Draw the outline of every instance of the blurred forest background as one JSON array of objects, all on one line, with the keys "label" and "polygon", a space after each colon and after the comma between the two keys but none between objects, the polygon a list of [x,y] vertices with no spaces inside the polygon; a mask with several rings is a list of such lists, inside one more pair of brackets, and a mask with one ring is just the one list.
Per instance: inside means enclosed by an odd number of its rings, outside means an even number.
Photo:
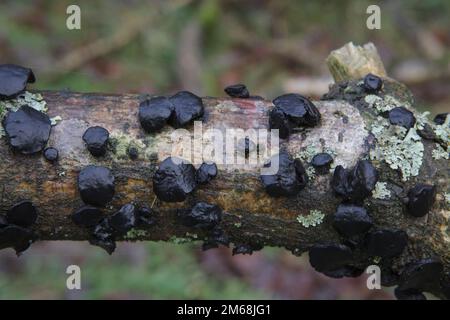
[{"label": "blurred forest background", "polygon": [[[361,45],[371,40],[377,46],[390,76],[407,84],[415,95],[419,108],[436,113],[450,111],[450,0],[368,1],[291,1],[275,0],[141,1],[135,0],[101,1],[59,1],[41,0],[31,1],[3,0],[0,5],[0,63],[15,63],[33,68],[38,80],[32,89],[69,90],[87,92],[131,92],[169,94],[183,88],[204,96],[223,96],[223,86],[240,82],[245,83],[253,94],[271,99],[285,92],[297,92],[316,98],[326,92],[331,79],[324,63],[328,53],[350,41]],[[250,256],[231,256],[230,250],[224,248],[202,252],[199,244],[141,243],[121,243],[112,258],[99,248],[84,243],[66,242],[38,242],[18,259],[10,249],[0,251],[0,298],[78,299],[189,298],[228,299],[254,298],[283,299],[391,299],[392,289],[368,291],[365,285],[366,275],[356,279],[331,279],[314,272],[309,265],[306,254],[299,258],[282,249],[267,248]],[[82,273],[82,290],[67,290],[65,269],[70,264],[80,265]],[[67,30],[66,25],[66,7],[75,3],[81,7],[81,30]],[[377,3],[381,9],[381,30],[367,30],[366,25],[366,7]]]}]

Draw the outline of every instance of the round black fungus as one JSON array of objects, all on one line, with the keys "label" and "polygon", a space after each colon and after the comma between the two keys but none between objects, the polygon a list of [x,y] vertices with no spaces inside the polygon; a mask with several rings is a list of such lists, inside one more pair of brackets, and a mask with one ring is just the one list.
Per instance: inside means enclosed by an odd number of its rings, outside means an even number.
[{"label": "round black fungus", "polygon": [[35,77],[31,69],[22,67],[17,65],[9,64],[0,65],[0,99],[9,98],[13,98],[25,90],[27,83],[35,83]]},{"label": "round black fungus", "polygon": [[243,254],[248,254],[250,255],[255,251],[261,250],[263,247],[262,245],[248,244],[237,244],[233,247],[232,251],[232,255]]},{"label": "round black fungus", "polygon": [[331,184],[335,193],[347,200],[361,201],[370,195],[375,187],[375,185],[378,180],[378,173],[369,160],[359,160],[355,167],[350,170],[345,169],[340,165],[335,168]]},{"label": "round black fungus", "polygon": [[51,129],[51,123],[49,118],[46,114],[36,110],[26,105],[24,105],[16,111],[9,111],[2,122],[8,141],[12,148],[23,154],[32,154],[43,150],[48,141]]},{"label": "round black fungus", "polygon": [[291,123],[287,117],[279,107],[275,107],[270,111],[269,116],[269,125],[270,129],[278,129],[279,131],[279,138],[283,139],[287,139],[288,138],[292,131],[292,127]]},{"label": "round black fungus", "polygon": [[204,108],[203,103],[201,98],[190,92],[186,91],[181,91],[170,97],[169,99],[173,106],[174,110],[171,117],[169,121],[172,127],[177,128],[183,127],[187,125],[196,119],[202,117],[204,112]]},{"label": "round black fungus", "polygon": [[404,290],[431,291],[439,287],[439,280],[443,271],[443,267],[442,263],[438,260],[433,258],[423,259],[415,262],[407,266],[402,272],[400,278],[399,290]]},{"label": "round black fungus", "polygon": [[21,201],[13,206],[7,213],[6,218],[8,223],[17,225],[23,227],[28,227],[34,224],[37,219],[38,213],[34,205],[29,201]]},{"label": "round black fungus", "polygon": [[54,162],[57,161],[58,157],[58,151],[57,149],[52,147],[47,147],[49,148],[44,149],[44,156],[46,160],[50,162]]},{"label": "round black fungus", "polygon": [[423,184],[418,184],[412,188],[408,191],[408,195],[407,212],[411,215],[415,217],[422,217],[427,214],[433,205],[435,198],[436,194],[436,190],[435,186],[431,185]]},{"label": "round black fungus", "polygon": [[90,239],[89,238],[89,243],[93,245],[98,246],[105,250],[110,256],[114,251],[116,247],[115,239],[113,235],[114,231],[110,225],[108,219],[104,219],[97,225],[96,225],[94,229]]},{"label": "round black fungus", "polygon": [[137,225],[138,227],[149,226],[153,225],[156,223],[156,219],[155,214],[151,208],[146,207],[142,207],[137,210]]},{"label": "round black fungus", "polygon": [[81,170],[78,176],[78,188],[82,199],[85,203],[96,206],[105,206],[113,197],[115,192],[114,177],[109,169],[104,167],[99,166],[89,165]]},{"label": "round black fungus", "polygon": [[332,218],[333,220],[333,227],[342,235],[346,237],[351,237],[362,234],[366,233],[373,225],[372,220],[363,207],[358,206],[351,204],[340,204],[337,209]]},{"label": "round black fungus", "polygon": [[287,152],[282,152],[278,155],[272,156],[270,163],[266,164],[265,167],[274,167],[275,169],[278,162],[278,170],[276,174],[270,175],[261,175],[260,177],[267,193],[272,197],[289,196],[293,196],[295,195],[306,186],[307,178],[304,168],[300,160],[298,159],[293,160]]},{"label": "round black fungus", "polygon": [[153,188],[154,192],[159,199],[166,202],[180,202],[185,200],[188,194],[192,192],[196,188],[195,169],[193,165],[179,158],[173,157],[168,157],[160,164],[158,169],[153,176]]},{"label": "round black fungus", "polygon": [[236,98],[249,98],[250,96],[249,92],[247,88],[244,84],[237,84],[228,86],[223,90],[231,97]]},{"label": "round black fungus", "polygon": [[9,248],[13,248],[18,256],[22,252],[26,250],[33,242],[37,240],[36,236],[31,230],[15,225],[9,225],[0,229],[0,249]]},{"label": "round black fungus", "polygon": [[216,164],[212,162],[203,162],[199,168],[196,172],[196,180],[198,184],[205,184],[217,176],[217,172],[218,172]]},{"label": "round black fungus", "polygon": [[311,161],[311,165],[315,168],[317,173],[321,174],[325,174],[329,172],[330,166],[333,161],[333,159],[331,155],[327,153],[321,153],[314,155],[314,156]]},{"label": "round black fungus", "polygon": [[331,273],[341,269],[347,266],[352,260],[353,255],[350,248],[342,244],[316,244],[310,248],[309,253],[309,260],[311,265],[316,271],[324,273]]},{"label": "round black fungus", "polygon": [[95,207],[87,205],[85,205],[78,209],[73,212],[71,217],[74,223],[79,226],[86,227],[92,227],[96,225],[102,220],[103,216],[101,210]]},{"label": "round black fungus", "polygon": [[439,125],[440,125],[444,124],[448,115],[448,113],[440,113],[442,114],[437,114],[434,119],[433,122]]},{"label": "round black fungus", "polygon": [[174,107],[167,97],[157,96],[145,101],[140,103],[139,108],[138,116],[142,127],[146,132],[151,133],[156,132],[162,129],[169,119],[172,114]]},{"label": "round black fungus", "polygon": [[426,300],[426,298],[424,294],[419,291],[413,290],[399,290],[398,286],[394,291],[395,297],[399,300]]},{"label": "round black fungus", "polygon": [[382,88],[383,82],[381,78],[377,76],[370,73],[364,77],[364,88],[366,92],[373,93],[377,92]]},{"label": "round black fungus", "polygon": [[401,254],[407,245],[408,241],[408,237],[405,231],[399,230],[378,230],[369,232],[366,236],[366,246],[368,254],[385,258],[388,258],[398,256]]},{"label": "round black fungus", "polygon": [[105,155],[107,148],[107,144],[109,137],[109,131],[104,128],[99,126],[95,126],[87,129],[84,133],[82,137],[83,140],[86,144],[88,150],[93,156],[97,157]]},{"label": "round black fungus", "polygon": [[128,156],[129,156],[131,160],[136,160],[138,158],[139,154],[138,149],[135,147],[129,147],[127,151],[128,152]]},{"label": "round black fungus", "polygon": [[405,129],[409,129],[414,126],[416,120],[412,112],[403,107],[396,107],[389,111],[389,120],[392,125],[397,125],[407,128]]},{"label": "round black fungus", "polygon": [[216,205],[210,204],[203,202],[199,202],[190,210],[180,210],[179,213],[182,223],[187,226],[196,228],[205,229],[211,229],[218,225],[221,221],[222,213],[221,209]]},{"label": "round black fungus", "polygon": [[297,94],[286,94],[281,96],[280,96],[273,100],[273,104],[280,109],[287,117],[294,127],[313,127],[319,123],[321,118],[320,113],[314,104],[307,98],[301,95]]},{"label": "round black fungus", "polygon": [[135,227],[137,222],[136,211],[134,204],[127,204],[123,206],[119,210],[109,218],[109,223],[112,228],[116,231],[116,233],[121,235],[126,233],[134,227]]}]

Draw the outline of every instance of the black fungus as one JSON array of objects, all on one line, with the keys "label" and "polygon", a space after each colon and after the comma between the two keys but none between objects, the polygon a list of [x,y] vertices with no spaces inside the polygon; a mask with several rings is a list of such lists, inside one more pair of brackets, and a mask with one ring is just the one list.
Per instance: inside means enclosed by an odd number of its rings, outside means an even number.
[{"label": "black fungus", "polygon": [[231,97],[236,98],[249,98],[250,96],[249,92],[247,88],[244,84],[237,84],[228,86],[223,90]]},{"label": "black fungus", "polygon": [[448,113],[440,113],[442,114],[437,114],[433,120],[436,124],[440,125],[444,124],[448,115]]},{"label": "black fungus", "polygon": [[89,165],[81,170],[78,176],[78,190],[83,201],[88,204],[96,206],[105,206],[113,197],[115,192],[114,177],[109,169],[104,167],[99,166]]},{"label": "black fungus", "polygon": [[205,184],[217,176],[217,172],[218,172],[216,164],[212,162],[203,162],[199,168],[196,172],[196,182],[199,184]]},{"label": "black fungus", "polygon": [[37,240],[37,236],[31,230],[15,225],[8,225],[0,229],[0,249],[9,248],[13,248],[16,252],[16,254],[19,254],[27,249],[33,242]]},{"label": "black fungus", "polygon": [[332,224],[335,229],[342,235],[346,237],[351,237],[365,233],[373,226],[373,222],[366,210],[362,207],[356,205],[350,204],[340,204],[337,209],[332,218],[333,220]]},{"label": "black fungus", "polygon": [[87,205],[85,205],[74,211],[71,216],[72,220],[76,225],[84,227],[92,227],[96,225],[102,220],[103,216],[101,210],[95,207]]},{"label": "black fungus", "polygon": [[402,253],[407,245],[408,241],[408,237],[405,231],[399,230],[391,230],[386,229],[382,230],[372,231],[367,233],[365,241],[368,254],[384,258],[388,258],[398,256]]},{"label": "black fungus", "polygon": [[13,98],[25,90],[27,83],[35,83],[35,77],[31,69],[12,64],[4,64],[0,66],[0,99],[9,98]]},{"label": "black fungus", "polygon": [[381,78],[377,76],[370,73],[364,77],[364,88],[366,92],[373,93],[377,92],[382,88],[383,82]]},{"label": "black fungus", "polygon": [[394,291],[395,297],[399,300],[426,300],[426,298],[424,294],[419,291],[415,290],[401,290],[397,287]]},{"label": "black fungus", "polygon": [[138,149],[136,147],[130,146],[127,150],[128,155],[131,160],[136,160],[138,158],[139,154]]},{"label": "black fungus", "polygon": [[6,218],[6,216],[2,215],[0,215],[0,228],[2,228],[8,225],[9,224]]},{"label": "black fungus", "polygon": [[270,129],[277,129],[279,130],[278,134],[280,139],[284,139],[288,138],[292,131],[292,125],[288,118],[284,113],[279,107],[275,107],[270,111],[269,116],[269,125]]},{"label": "black fungus", "polygon": [[431,185],[423,184],[418,184],[412,188],[408,191],[408,195],[407,212],[411,215],[415,217],[422,217],[427,214],[433,205],[435,198],[436,194],[436,190],[435,186]]},{"label": "black fungus", "polygon": [[206,229],[210,230],[217,226],[220,222],[222,217],[222,210],[218,206],[213,204],[209,204],[205,202],[199,202],[190,210],[179,210],[179,216],[183,225],[196,228],[202,229]]},{"label": "black fungus", "polygon": [[86,145],[88,150],[93,156],[97,157],[105,155],[107,149],[107,145],[109,137],[109,132],[105,128],[98,126],[90,127],[84,132],[82,138]]},{"label": "black fungus", "polygon": [[250,244],[237,244],[233,247],[232,251],[232,255],[243,254],[248,254],[250,255],[255,251],[261,250],[263,247],[262,245]]},{"label": "black fungus", "polygon": [[216,248],[220,245],[222,245],[228,247],[230,243],[230,239],[229,238],[223,230],[223,229],[218,226],[217,226],[212,230],[210,231],[206,241],[205,240],[202,246],[202,250],[205,251],[209,249]]},{"label": "black fungus", "polygon": [[439,280],[441,276],[443,270],[443,266],[441,262],[434,258],[430,258],[417,261],[410,264],[403,270],[400,276],[399,290],[407,290],[428,291],[432,291],[437,288],[439,288]]},{"label": "black fungus", "polygon": [[364,271],[364,269],[351,266],[345,266],[338,269],[331,271],[325,271],[322,273],[329,277],[333,278],[354,277],[359,277]]},{"label": "black fungus", "polygon": [[154,225],[156,223],[156,219],[155,212],[150,208],[146,207],[142,207],[137,210],[137,221],[136,223],[138,227],[142,227]]},{"label": "black fungus", "polygon": [[272,157],[270,163],[263,165],[267,168],[272,167],[271,169],[275,169],[278,163],[278,171],[274,174],[268,175],[264,174],[260,176],[262,182],[268,195],[275,197],[286,196],[293,196],[295,195],[306,186],[307,180],[307,176],[304,168],[300,160],[298,159],[293,160],[287,152],[281,152],[280,154]]},{"label": "black fungus", "polygon": [[44,149],[44,158],[48,161],[53,163],[53,162],[57,161],[58,157],[58,151],[57,149],[52,147],[47,147],[49,148]]},{"label": "black fungus", "polygon": [[108,219],[103,219],[100,223],[96,225],[89,241],[90,244],[98,246],[105,250],[110,255],[115,251],[116,245],[114,235],[114,231],[110,225]]},{"label": "black fungus", "polygon": [[369,160],[359,160],[355,167],[350,170],[345,169],[340,165],[335,168],[331,184],[335,192],[346,200],[361,201],[370,195],[375,187],[375,185],[378,180],[378,173]]},{"label": "black fungus", "polygon": [[311,165],[315,168],[317,173],[320,174],[327,174],[329,171],[331,164],[333,161],[333,159],[331,155],[327,153],[321,153],[314,155],[314,156],[311,161]]},{"label": "black fungus", "polygon": [[109,223],[111,227],[115,230],[118,235],[126,234],[130,230],[136,226],[137,222],[137,218],[136,209],[133,204],[127,204],[123,206],[115,213],[109,218]]},{"label": "black fungus", "polygon": [[317,244],[313,246],[309,249],[309,260],[311,265],[316,271],[330,274],[334,272],[338,271],[347,266],[352,260],[353,256],[352,251],[348,246],[341,244],[333,244]]},{"label": "black fungus", "polygon": [[418,129],[417,132],[421,138],[428,140],[434,140],[436,139],[436,135],[432,127],[427,123],[425,123],[422,128],[423,129]]},{"label": "black fungus", "polygon": [[405,108],[406,107],[396,107],[389,111],[389,115],[388,115],[390,123],[393,125],[397,125],[407,128],[405,129],[409,129],[414,126],[416,120],[413,113]]},{"label": "black fungus", "polygon": [[183,127],[187,125],[196,119],[202,117],[204,112],[204,108],[203,103],[201,98],[190,92],[186,91],[181,91],[170,97],[169,100],[172,104],[174,109],[169,121],[172,127],[177,128]]},{"label": "black fungus", "polygon": [[146,132],[151,133],[156,132],[162,129],[169,119],[172,114],[174,107],[167,97],[161,96],[157,96],[147,100],[141,102],[139,106],[138,118],[142,127]]},{"label": "black fungus", "polygon": [[49,138],[51,127],[51,121],[47,115],[26,105],[22,105],[17,111],[9,111],[2,121],[3,126],[9,143],[13,149],[23,154],[31,154],[42,151],[45,147]]},{"label": "black fungus", "polygon": [[188,194],[192,192],[196,188],[195,169],[193,165],[179,158],[173,157],[168,157],[160,164],[158,169],[153,176],[153,188],[154,192],[159,199],[166,202],[180,202],[185,200]]},{"label": "black fungus", "polygon": [[8,223],[17,225],[23,227],[28,227],[32,225],[36,222],[38,214],[36,207],[29,201],[25,200],[20,202],[16,204],[7,212],[6,219]]},{"label": "black fungus", "polygon": [[301,95],[297,94],[285,94],[274,99],[273,104],[281,110],[288,119],[292,126],[293,127],[313,127],[319,123],[321,118],[320,113],[314,104],[307,98]]}]

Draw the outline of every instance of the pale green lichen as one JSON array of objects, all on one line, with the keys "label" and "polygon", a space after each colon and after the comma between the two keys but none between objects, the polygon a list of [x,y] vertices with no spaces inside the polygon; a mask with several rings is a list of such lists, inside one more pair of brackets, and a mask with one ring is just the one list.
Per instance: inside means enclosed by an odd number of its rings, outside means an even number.
[{"label": "pale green lichen", "polygon": [[114,154],[116,158],[121,160],[128,159],[128,151],[130,147],[135,147],[138,151],[139,154],[143,154],[143,150],[145,149],[145,144],[141,141],[137,139],[134,139],[130,136],[126,134],[120,133],[115,133],[115,132],[110,135],[110,144],[112,145]]},{"label": "pale green lichen", "polygon": [[131,230],[127,232],[127,233],[124,237],[124,239],[129,240],[135,240],[139,238],[142,238],[148,236],[148,232],[144,230],[135,229],[131,229]]},{"label": "pale green lichen", "polygon": [[306,147],[301,149],[300,151],[295,154],[295,157],[300,159],[304,162],[309,163],[316,154],[321,152],[321,148],[313,144],[307,146]]},{"label": "pale green lichen", "polygon": [[305,171],[307,176],[310,181],[314,180],[316,177],[316,172],[314,167],[310,165],[310,166],[307,167]]},{"label": "pale green lichen", "polygon": [[372,194],[372,197],[378,199],[389,199],[391,195],[390,191],[386,188],[387,184],[386,182],[380,182],[380,181],[376,183],[375,188]]},{"label": "pale green lichen", "polygon": [[450,117],[448,114],[445,121],[442,125],[436,125],[434,131],[436,135],[438,138],[448,144],[446,145],[449,146],[450,146]]},{"label": "pale green lichen", "polygon": [[325,216],[320,210],[310,210],[310,213],[307,215],[299,215],[297,216],[297,220],[303,227],[308,228],[311,226],[316,226],[322,223]]},{"label": "pale green lichen", "polygon": [[441,159],[445,159],[448,160],[449,158],[449,152],[445,150],[439,144],[435,144],[436,147],[437,148],[432,150],[432,155],[433,159],[437,160]]},{"label": "pale green lichen", "polygon": [[169,238],[168,242],[171,242],[175,244],[183,244],[192,242],[192,240],[191,238],[187,238],[172,236],[173,237]]},{"label": "pale green lichen", "polygon": [[371,107],[375,108],[379,113],[383,113],[391,110],[396,107],[401,106],[405,106],[405,107],[409,104],[405,103],[402,103],[392,96],[388,95],[387,95],[383,98],[380,97],[375,95],[367,95],[364,99],[367,104]]},{"label": "pale green lichen", "polygon": [[430,113],[431,112],[425,111],[427,112],[419,113],[415,114],[416,121],[415,125],[416,129],[421,130],[422,130],[425,128],[425,124],[428,124],[429,122],[428,117]]},{"label": "pale green lichen", "polygon": [[50,117],[51,125],[53,126],[57,125],[61,120],[62,122],[62,120],[61,116],[56,116],[51,118]]},{"label": "pale green lichen", "polygon": [[234,226],[237,228],[239,228],[243,225],[242,224],[241,222],[238,222],[234,223]]}]

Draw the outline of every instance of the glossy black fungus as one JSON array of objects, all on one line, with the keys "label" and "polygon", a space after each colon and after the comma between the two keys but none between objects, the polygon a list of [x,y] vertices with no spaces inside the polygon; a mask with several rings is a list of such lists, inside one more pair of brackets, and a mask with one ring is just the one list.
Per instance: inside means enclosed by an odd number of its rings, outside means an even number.
[{"label": "glossy black fungus", "polygon": [[248,244],[237,244],[233,247],[232,251],[232,255],[243,254],[248,254],[250,255],[255,251],[261,250],[263,247],[262,245]]},{"label": "glossy black fungus", "polygon": [[25,90],[27,83],[35,83],[35,77],[31,69],[22,67],[17,65],[9,64],[0,65],[0,99],[13,98]]},{"label": "glossy black fungus", "polygon": [[127,149],[128,155],[131,160],[136,160],[138,158],[139,154],[138,149],[135,147],[132,146]]},{"label": "glossy black fungus", "polygon": [[277,107],[275,107],[270,111],[269,116],[269,125],[270,129],[278,129],[279,138],[283,139],[287,139],[291,133],[292,131],[292,125],[288,118],[284,113],[281,108]]},{"label": "glossy black fungus", "polygon": [[340,165],[335,168],[331,184],[336,194],[342,197],[346,200],[361,201],[365,198],[371,195],[372,191],[375,187],[375,185],[378,180],[378,173],[369,160],[359,160],[355,167],[350,170],[345,169]]},{"label": "glossy black fungus", "polygon": [[316,244],[310,248],[309,253],[309,260],[311,265],[315,270],[319,272],[331,274],[344,268],[352,261],[353,256],[352,251],[348,246],[341,244]]},{"label": "glossy black fungus", "polygon": [[137,218],[136,209],[133,204],[127,204],[123,206],[115,213],[109,218],[109,223],[111,227],[115,230],[116,234],[120,235],[125,234],[130,230],[136,226],[137,222]]},{"label": "glossy black fungus", "polygon": [[156,132],[161,130],[167,122],[172,114],[174,107],[167,97],[157,96],[145,101],[141,102],[139,106],[138,118],[142,127],[146,132],[151,133]]},{"label": "glossy black fungus", "polygon": [[90,239],[89,238],[89,243],[93,245],[98,246],[105,250],[110,255],[115,251],[116,245],[114,235],[114,231],[110,225],[108,219],[104,219],[97,225],[96,225],[94,229]]},{"label": "glossy black fungus", "polygon": [[81,207],[73,212],[71,217],[73,222],[77,225],[83,227],[92,227],[96,225],[102,220],[103,216],[101,210],[95,207],[87,205]]},{"label": "glossy black fungus", "polygon": [[427,300],[424,294],[419,291],[413,290],[401,290],[397,287],[394,291],[395,297],[399,300]]},{"label": "glossy black fungus", "polygon": [[198,184],[205,184],[217,176],[217,172],[218,172],[216,164],[212,162],[203,162],[199,168],[196,172],[196,180]]},{"label": "glossy black fungus", "polygon": [[367,213],[367,211],[362,207],[351,204],[340,204],[337,209],[332,218],[333,220],[332,224],[335,229],[342,235],[346,237],[351,237],[366,233],[373,225],[373,221]]},{"label": "glossy black fungus", "polygon": [[47,161],[52,162],[53,162],[57,161],[58,157],[58,151],[57,149],[52,147],[47,147],[49,148],[44,149],[44,157]]},{"label": "glossy black fungus", "polygon": [[364,77],[364,88],[366,92],[373,93],[377,92],[382,89],[383,82],[381,78],[377,76],[370,73]]},{"label": "glossy black fungus", "polygon": [[408,191],[408,195],[407,212],[411,215],[415,217],[422,217],[427,214],[433,205],[435,198],[436,194],[436,190],[435,186],[431,185],[423,184],[418,184],[412,188]]},{"label": "glossy black fungus", "polygon": [[423,259],[410,264],[402,272],[400,278],[399,290],[408,290],[427,291],[431,291],[439,287],[439,280],[441,276],[443,269],[442,263],[438,260],[433,258]]},{"label": "glossy black fungus", "polygon": [[403,107],[396,107],[389,111],[389,115],[388,115],[390,123],[393,125],[397,125],[407,128],[405,129],[409,129],[413,127],[416,121],[414,114],[410,111]]},{"label": "glossy black fungus", "polygon": [[213,204],[209,204],[205,202],[199,202],[190,210],[179,210],[179,216],[183,225],[191,227],[210,230],[217,226],[220,222],[222,217],[222,210],[218,206]]},{"label": "glossy black fungus", "polygon": [[345,266],[340,268],[333,271],[325,271],[322,273],[329,277],[334,278],[353,277],[359,277],[364,271],[364,269],[351,266]]},{"label": "glossy black fungus", "polygon": [[3,126],[9,143],[13,149],[23,154],[31,154],[42,151],[45,147],[49,138],[51,127],[51,123],[49,118],[46,114],[36,110],[26,105],[22,105],[17,111],[9,111],[2,121]]},{"label": "glossy black fungus", "polygon": [[9,224],[6,218],[6,216],[2,215],[0,215],[0,228],[6,227]]},{"label": "glossy black fungus", "polygon": [[278,155],[272,156],[270,163],[266,164],[265,167],[274,167],[275,169],[278,162],[278,169],[277,173],[270,175],[261,175],[260,177],[267,193],[272,197],[289,196],[293,196],[295,195],[306,186],[307,180],[307,176],[304,168],[300,160],[298,159],[293,160],[287,152],[282,152]]},{"label": "glossy black fungus", "polygon": [[114,177],[109,169],[104,167],[99,166],[89,165],[81,170],[78,176],[78,190],[83,201],[88,204],[96,206],[105,206],[113,197],[115,192]]},{"label": "glossy black fungus", "polygon": [[244,84],[237,84],[228,86],[223,90],[231,97],[236,98],[249,98],[250,96],[249,92],[247,88]]},{"label": "glossy black fungus", "polygon": [[314,155],[314,156],[311,161],[311,165],[315,168],[317,173],[320,174],[327,174],[329,171],[331,164],[333,161],[333,159],[331,155],[327,153],[321,153]]},{"label": "glossy black fungus", "polygon": [[0,249],[9,248],[13,248],[16,252],[16,254],[19,254],[27,249],[33,242],[37,240],[37,236],[31,230],[15,225],[8,225],[0,229]]},{"label": "glossy black fungus", "polygon": [[203,242],[202,249],[203,251],[214,248],[216,248],[220,245],[222,245],[228,247],[230,243],[230,239],[229,238],[225,233],[222,228],[221,228],[217,226],[212,230],[210,231],[207,240]]},{"label": "glossy black fungus", "polygon": [[107,149],[107,145],[109,137],[109,132],[105,128],[98,126],[90,127],[84,132],[82,138],[86,145],[88,150],[93,156],[97,157],[105,155]]},{"label": "glossy black fungus", "polygon": [[444,124],[448,115],[448,113],[440,113],[442,114],[437,114],[433,120],[436,124],[440,125]]},{"label": "glossy black fungus", "polygon": [[166,202],[180,202],[185,200],[188,194],[192,192],[196,188],[195,169],[193,165],[179,158],[173,157],[168,157],[160,164],[158,169],[153,176],[153,188],[154,192],[159,199]]},{"label": "glossy black fungus", "polygon": [[24,200],[16,204],[8,211],[6,215],[6,219],[9,224],[14,224],[23,227],[28,227],[32,225],[36,222],[38,214],[37,210],[33,204],[29,201]]},{"label": "glossy black fungus", "polygon": [[201,98],[190,92],[186,91],[181,91],[170,97],[169,100],[172,104],[174,109],[169,121],[172,127],[177,128],[183,127],[187,125],[196,119],[202,117],[204,112],[204,108],[203,103]]},{"label": "glossy black fungus", "polygon": [[369,232],[366,236],[366,246],[368,255],[376,256],[384,258],[388,258],[398,256],[403,252],[407,245],[408,241],[407,233],[401,230],[386,230],[381,230],[373,231]]},{"label": "glossy black fungus", "polygon": [[399,281],[399,276],[398,274],[393,272],[393,271],[390,267],[384,266],[382,266],[381,271],[381,277],[380,281],[382,286],[390,287],[393,286],[397,285]]},{"label": "glossy black fungus", "polygon": [[154,211],[150,208],[146,207],[142,207],[137,210],[137,226],[139,227],[150,226],[155,224],[156,223],[156,219]]}]

